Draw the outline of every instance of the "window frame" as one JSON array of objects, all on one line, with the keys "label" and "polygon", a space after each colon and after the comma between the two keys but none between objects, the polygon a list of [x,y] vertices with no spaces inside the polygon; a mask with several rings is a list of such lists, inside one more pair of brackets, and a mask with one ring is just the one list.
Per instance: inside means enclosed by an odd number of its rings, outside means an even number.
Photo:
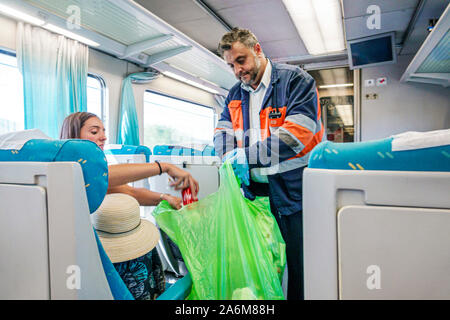
[{"label": "window frame", "polygon": [[[212,109],[214,114],[215,114],[215,109],[211,106],[209,106],[196,102],[186,99],[177,97],[172,95],[154,90],[150,89],[146,89],[144,93],[144,98],[145,96],[145,92],[156,94],[170,98],[181,101],[196,105],[200,106],[205,108]],[[145,103],[145,98],[144,101]]]},{"label": "window frame", "polygon": [[[149,92],[150,93],[155,94],[169,98],[199,106],[204,108],[211,109],[213,113],[213,117],[212,119],[213,123],[213,127],[215,127],[218,120],[218,116],[214,107],[205,105],[200,103],[196,102],[186,99],[171,95],[166,93],[151,89],[145,89],[143,96],[143,106],[142,104],[143,111],[143,120],[142,118],[143,124],[143,133],[145,129],[144,127],[145,125],[145,93]],[[143,139],[142,142],[144,142]]]},{"label": "window frame", "polygon": [[87,78],[91,77],[99,81],[100,85],[101,95],[101,115],[100,115],[102,122],[104,122],[105,124],[106,118],[106,110],[105,106],[106,102],[106,83],[102,77],[102,76],[99,75],[95,73],[88,72],[87,74]]},{"label": "window frame", "polygon": [[11,56],[16,58],[17,60],[17,57],[16,52],[10,49],[0,46],[0,54],[3,54]]},{"label": "window frame", "polygon": [[[3,54],[8,56],[13,57],[16,59],[16,65],[17,63],[17,55],[15,50],[1,46],[0,47],[0,54]],[[23,124],[23,128],[25,128],[25,115],[24,113]],[[22,108],[24,108],[24,101],[22,101]],[[21,84],[23,88],[23,78]],[[19,69],[19,67],[17,64],[16,68]]]}]

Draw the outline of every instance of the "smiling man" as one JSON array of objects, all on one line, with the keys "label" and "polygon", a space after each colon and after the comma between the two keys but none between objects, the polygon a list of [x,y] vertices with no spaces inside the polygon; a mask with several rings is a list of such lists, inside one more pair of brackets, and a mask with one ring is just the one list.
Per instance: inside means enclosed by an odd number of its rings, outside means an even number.
[{"label": "smiling man", "polygon": [[296,66],[274,63],[265,57],[260,44],[252,31],[235,28],[223,36],[219,44],[218,50],[239,81],[229,92],[224,108],[215,130],[214,141],[216,152],[224,161],[229,160],[242,185],[246,197],[252,200],[257,196],[269,196],[271,210],[277,221],[286,244],[288,272],[288,299],[303,299],[303,247],[302,224],[302,175],[308,161],[310,151],[323,139],[325,133],[323,128],[315,81],[311,76]]}]

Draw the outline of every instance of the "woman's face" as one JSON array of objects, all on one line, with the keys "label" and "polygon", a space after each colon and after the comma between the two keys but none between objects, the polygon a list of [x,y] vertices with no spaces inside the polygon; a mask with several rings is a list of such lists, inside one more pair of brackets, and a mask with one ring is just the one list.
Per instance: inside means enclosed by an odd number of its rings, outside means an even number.
[{"label": "woman's face", "polygon": [[84,139],[92,141],[95,143],[103,150],[105,143],[106,139],[105,133],[105,129],[102,122],[98,117],[92,117],[85,121],[83,126],[80,131],[80,139]]}]

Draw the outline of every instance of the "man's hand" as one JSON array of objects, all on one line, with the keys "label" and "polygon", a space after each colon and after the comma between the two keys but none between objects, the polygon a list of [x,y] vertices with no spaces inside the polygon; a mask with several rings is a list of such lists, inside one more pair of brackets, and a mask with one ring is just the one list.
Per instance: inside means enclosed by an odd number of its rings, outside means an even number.
[{"label": "man's hand", "polygon": [[247,186],[249,186],[250,181],[249,180],[249,168],[245,152],[243,148],[237,148],[224,155],[223,162],[229,161],[233,168],[234,173],[239,179],[239,180]]}]

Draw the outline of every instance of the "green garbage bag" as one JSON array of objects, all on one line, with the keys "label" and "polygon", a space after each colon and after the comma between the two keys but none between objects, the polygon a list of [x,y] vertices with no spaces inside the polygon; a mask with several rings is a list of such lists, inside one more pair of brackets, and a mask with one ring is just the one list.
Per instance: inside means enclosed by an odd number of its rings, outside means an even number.
[{"label": "green garbage bag", "polygon": [[254,201],[250,201],[243,196],[237,179],[230,164],[226,162],[219,170],[221,183],[218,191],[199,201],[186,206],[179,210],[173,210],[165,200],[152,212],[158,225],[179,247],[193,283],[188,300],[273,299],[284,299],[281,284],[282,277],[286,263],[285,244],[275,219],[270,212],[269,202],[267,198],[258,198]]}]

